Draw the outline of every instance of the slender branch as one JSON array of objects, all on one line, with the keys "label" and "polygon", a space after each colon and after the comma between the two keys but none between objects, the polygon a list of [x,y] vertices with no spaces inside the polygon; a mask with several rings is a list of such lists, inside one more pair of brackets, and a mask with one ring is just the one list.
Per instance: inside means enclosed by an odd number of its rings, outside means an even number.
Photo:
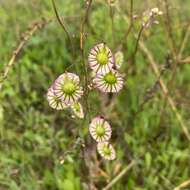
[{"label": "slender branch", "polygon": [[133,22],[134,18],[133,17],[133,13],[134,5],[133,0],[130,0],[130,23],[126,33],[125,34],[124,40],[125,39],[124,41],[127,40],[128,36],[131,31],[133,27]]},{"label": "slender branch", "polygon": [[180,60],[182,56],[184,50],[188,41],[190,34],[190,22],[189,25],[187,29],[186,33],[183,40],[179,51],[178,58]]},{"label": "slender branch", "polygon": [[183,40],[181,44],[180,50],[178,56],[178,62],[179,64],[183,64],[187,63],[190,64],[190,56],[187,57],[182,59],[182,55],[188,41],[190,34],[190,23],[187,28],[187,30]]},{"label": "slender branch", "polygon": [[170,44],[173,55],[173,56],[176,60],[177,56],[177,49],[173,34],[172,30],[173,32],[172,24],[171,26],[172,21],[170,17],[169,6],[168,0],[164,0],[164,4],[166,13],[166,17],[165,24],[167,31],[168,37]]},{"label": "slender branch", "polygon": [[88,96],[88,69],[86,65],[85,57],[84,46],[85,41],[84,39],[84,35],[85,25],[88,21],[89,13],[92,2],[92,0],[88,0],[86,1],[86,5],[87,5],[85,14],[81,24],[80,31],[80,46],[82,57],[82,62],[84,70],[85,80],[85,88],[84,93],[85,99],[86,109],[85,118],[87,115],[87,113],[89,113]]},{"label": "slender branch", "polygon": [[52,1],[52,3],[55,14],[58,21],[60,25],[63,29],[68,37],[69,40],[71,44],[72,51],[74,52],[74,48],[71,35],[69,33],[66,26],[64,21],[62,17],[60,17],[56,7],[55,1],[53,0]]},{"label": "slender branch", "polygon": [[134,59],[138,50],[139,43],[142,33],[144,29],[144,26],[141,26],[140,30],[138,34],[136,43],[135,48],[133,55],[133,59]]},{"label": "slender branch", "polygon": [[185,59],[179,60],[179,63],[182,64],[186,64],[184,63],[190,64],[190,56],[186,57]]},{"label": "slender branch", "polygon": [[111,21],[112,31],[113,45],[114,49],[116,47],[116,43],[115,34],[114,21],[114,12],[113,7],[110,2],[109,7],[109,9]]},{"label": "slender branch", "polygon": [[[176,116],[176,120],[177,119],[184,134],[188,140],[189,142],[190,140],[190,135],[188,129],[188,128],[184,122],[181,115],[180,114],[177,109],[174,101],[169,94],[167,87],[163,81],[161,77],[159,80],[159,83],[161,87],[163,93],[170,106],[172,110]],[[159,70],[157,64],[154,59],[151,53],[146,47],[143,42],[140,41],[140,47],[142,51],[143,51],[147,58],[156,76],[159,77],[160,75]]]},{"label": "slender branch", "polygon": [[[160,76],[160,73],[156,63],[151,53],[146,47],[144,44],[144,43],[139,40],[140,47],[141,49],[147,57],[153,70],[155,74],[159,80],[158,80],[161,87],[163,93],[172,110],[176,116],[177,119],[184,134],[188,140],[189,142],[190,140],[190,135],[188,129],[188,128],[184,122],[181,115],[180,114],[177,109],[174,101],[169,95],[167,87]],[[127,23],[127,19],[128,20],[126,16],[124,16],[124,20],[125,19]]]},{"label": "slender branch", "polygon": [[41,29],[45,26],[50,22],[52,21],[52,19],[44,20],[44,19],[38,22],[36,22],[30,26],[26,32],[21,35],[22,36],[21,40],[18,44],[13,52],[11,57],[8,63],[5,67],[4,71],[0,80],[0,91],[2,88],[3,84],[9,73],[11,68],[14,64],[16,60],[16,59],[20,53],[23,49],[26,44],[34,34],[37,30]]},{"label": "slender branch", "polygon": [[130,169],[134,167],[135,164],[136,166],[137,162],[133,160],[130,164],[125,167],[114,179],[103,188],[103,190],[108,190],[120,180]]},{"label": "slender branch", "polygon": [[[169,43],[173,57],[173,65],[170,79],[169,80],[166,85],[168,89],[168,91],[172,91],[174,87],[174,82],[176,78],[177,72],[178,67],[181,63],[182,54],[184,50],[189,37],[189,33],[190,25],[187,27],[187,31],[179,49],[178,51],[177,47],[173,34],[173,25],[171,24],[172,22],[170,15],[169,9],[169,5],[168,0],[164,0],[165,9],[166,13],[165,22],[167,33],[169,41]],[[166,100],[163,101],[165,101],[164,105],[166,105]]]},{"label": "slender branch", "polygon": [[190,179],[186,181],[181,184],[173,189],[174,190],[180,190],[184,188],[185,188],[190,185]]},{"label": "slender branch", "polygon": [[172,71],[170,79],[167,83],[166,86],[167,86],[169,91],[171,91],[173,87],[175,79],[177,72],[177,67],[179,62],[178,60],[178,56],[176,43],[174,39],[173,32],[172,24],[172,20],[170,16],[169,5],[168,0],[164,0],[164,6],[166,14],[165,19],[165,26],[168,39],[170,48],[171,50],[171,52],[173,56],[174,62]]},{"label": "slender branch", "polygon": [[80,46],[81,50],[83,50],[84,40],[84,33],[85,25],[88,21],[89,13],[92,2],[92,0],[86,0],[86,6],[87,4],[85,15],[82,21],[82,23],[80,29]]}]

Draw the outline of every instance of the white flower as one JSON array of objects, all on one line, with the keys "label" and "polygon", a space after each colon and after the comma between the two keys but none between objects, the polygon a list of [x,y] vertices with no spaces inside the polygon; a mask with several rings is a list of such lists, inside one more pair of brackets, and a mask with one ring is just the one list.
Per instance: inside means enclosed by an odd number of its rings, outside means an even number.
[{"label": "white flower", "polygon": [[111,51],[104,43],[99,43],[101,44],[98,44],[91,49],[88,57],[88,61],[91,68],[94,72],[99,73],[104,73],[108,72],[113,69],[114,63],[114,59],[113,55]]},{"label": "white flower", "polygon": [[97,74],[97,76],[95,77],[93,81],[96,88],[98,88],[100,91],[105,92],[110,92],[115,93],[120,91],[123,87],[124,83],[122,75],[117,72],[116,70],[113,70],[109,72],[104,74]]},{"label": "white flower", "polygon": [[75,102],[75,103],[71,105],[71,109],[73,112],[76,117],[77,115],[77,117],[82,119],[83,117],[84,119],[84,114],[82,105],[78,102]]},{"label": "white flower", "polygon": [[142,24],[144,28],[150,28],[152,25],[159,24],[159,20],[158,22],[157,17],[162,15],[164,13],[161,11],[156,7],[157,8],[153,8],[149,11],[145,11],[143,14],[143,18],[142,16],[143,21]]},{"label": "white flower", "polygon": [[108,122],[103,119],[104,118],[99,117],[95,117],[91,122],[89,126],[89,130],[92,137],[95,141],[100,142],[108,141],[111,137],[112,131],[111,127]]},{"label": "white flower", "polygon": [[150,14],[150,16],[155,15],[155,16],[162,15],[163,15],[163,12],[161,11],[156,7],[154,8],[152,8]]},{"label": "white flower", "polygon": [[66,102],[64,102],[56,96],[52,87],[51,86],[48,90],[47,95],[47,99],[49,103],[49,106],[53,108],[54,109],[58,110],[62,110],[68,107],[69,106],[64,103]]},{"label": "white flower", "polygon": [[114,160],[116,157],[116,153],[112,145],[107,142],[101,142],[103,143],[98,143],[97,148],[99,154],[104,158],[108,160]]},{"label": "white flower", "polygon": [[124,56],[122,52],[121,51],[117,51],[115,54],[115,63],[116,69],[120,69],[120,68],[124,62]]},{"label": "white flower", "polygon": [[83,90],[81,86],[80,88],[79,81],[80,83],[79,77],[75,74],[66,72],[58,77],[54,83],[53,86],[54,91],[57,97],[61,99],[66,104],[71,105],[75,102],[78,101],[83,94]]}]

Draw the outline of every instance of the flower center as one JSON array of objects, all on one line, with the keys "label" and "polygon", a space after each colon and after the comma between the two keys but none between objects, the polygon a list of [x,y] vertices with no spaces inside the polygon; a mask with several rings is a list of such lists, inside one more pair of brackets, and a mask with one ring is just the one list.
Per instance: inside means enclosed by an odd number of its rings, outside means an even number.
[{"label": "flower center", "polygon": [[103,149],[104,154],[109,156],[110,154],[111,156],[111,151],[108,146],[104,146]]},{"label": "flower center", "polygon": [[75,112],[80,112],[80,106],[78,102],[77,102],[73,104],[73,108],[77,111]]},{"label": "flower center", "polygon": [[112,73],[109,73],[105,75],[104,79],[107,83],[111,84],[111,85],[116,83],[117,81],[117,80],[116,76]]},{"label": "flower center", "polygon": [[103,126],[99,125],[98,125],[96,129],[96,132],[98,136],[102,137],[105,133],[105,128]]},{"label": "flower center", "polygon": [[76,91],[76,87],[74,83],[72,82],[65,82],[67,83],[63,84],[62,89],[65,94],[71,95]]},{"label": "flower center", "polygon": [[106,52],[107,51],[103,49],[103,50],[100,51],[97,55],[97,62],[101,65],[106,65],[108,62],[108,56]]}]

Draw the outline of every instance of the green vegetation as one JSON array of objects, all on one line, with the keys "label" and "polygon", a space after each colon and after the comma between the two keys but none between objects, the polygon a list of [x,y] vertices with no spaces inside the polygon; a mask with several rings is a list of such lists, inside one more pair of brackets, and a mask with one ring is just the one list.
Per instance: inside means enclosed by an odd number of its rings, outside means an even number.
[{"label": "green vegetation", "polygon": [[[121,69],[126,76],[125,87],[119,92],[118,96],[109,97],[96,91],[90,93],[88,99],[90,111],[88,115],[91,119],[99,114],[104,115],[111,125],[113,130],[111,141],[118,157],[113,161],[105,161],[96,153],[96,145],[90,136],[88,130],[88,120],[72,118],[70,111],[57,111],[50,108],[45,95],[55,78],[66,70],[77,73],[85,84],[84,75],[83,58],[80,48],[80,35],[81,23],[85,14],[85,7],[84,0],[55,0],[60,16],[63,16],[68,30],[71,35],[74,51],[72,49],[70,41],[56,19],[51,0],[5,0],[0,2],[0,74],[2,74],[12,55],[13,50],[22,39],[21,35],[32,23],[51,18],[51,22],[35,32],[17,58],[15,63],[11,68],[0,92],[0,190],[69,190],[96,189],[101,190],[125,168],[134,160],[135,164],[110,188],[114,190],[171,190],[190,178],[190,142],[184,132],[184,126],[190,133],[190,122],[189,118],[190,110],[190,72],[189,59],[190,45],[188,36],[190,12],[190,0],[168,0],[168,17],[166,0],[134,0],[134,15],[138,16],[133,21],[133,25],[126,41],[126,33],[130,24],[130,0],[116,0],[116,4],[113,8],[113,20],[111,19],[110,8],[106,0],[93,0],[89,15],[89,23],[85,23],[84,46],[84,57],[87,65],[88,54],[91,48],[97,43],[104,42],[115,52],[122,48],[124,56],[124,64]],[[168,93],[164,93],[158,82],[160,77],[156,76],[151,66],[149,57],[140,44],[137,48],[136,56],[134,56],[136,37],[140,31],[143,12],[157,6],[164,13],[159,18],[160,23],[142,31],[141,40],[155,61],[164,82],[168,89]],[[186,35],[187,39],[180,57],[175,57],[180,51]],[[172,107],[168,94],[176,106],[177,110]],[[101,55],[99,59],[103,62],[107,61],[105,57]],[[186,186],[183,190],[189,190],[190,186]],[[67,90],[74,90],[69,86]],[[110,81],[115,79],[109,76]],[[180,123],[181,119],[184,124]]]}]

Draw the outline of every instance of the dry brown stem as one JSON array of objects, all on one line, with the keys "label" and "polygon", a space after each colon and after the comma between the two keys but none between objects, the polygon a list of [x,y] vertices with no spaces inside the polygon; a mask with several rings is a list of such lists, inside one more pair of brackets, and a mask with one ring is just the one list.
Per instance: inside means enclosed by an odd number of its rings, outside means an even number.
[{"label": "dry brown stem", "polygon": [[160,76],[160,73],[157,64],[152,55],[151,52],[150,52],[142,41],[140,41],[139,46],[140,44],[140,48],[142,51],[146,56],[149,62],[151,67],[157,78],[159,78],[159,83],[161,87],[161,89],[165,97],[168,102],[178,121],[183,132],[188,140],[189,142],[190,140],[190,135],[188,129],[188,128],[185,124],[182,118],[182,117],[178,111],[175,105],[175,103],[174,101],[169,94],[167,87]]},{"label": "dry brown stem", "polygon": [[104,187],[103,190],[108,190],[112,188],[112,186],[116,184],[132,167],[133,169],[133,166],[137,164],[137,162],[133,160],[134,161],[130,161],[132,162],[124,168],[114,179],[113,177],[113,180]]},{"label": "dry brown stem", "polygon": [[1,91],[3,84],[9,73],[11,68],[14,64],[18,56],[26,44],[34,34],[37,30],[44,28],[48,23],[52,21],[52,19],[47,19],[49,20],[42,19],[41,21],[33,23],[31,26],[29,26],[27,31],[20,36],[22,36],[20,42],[19,40],[18,44],[15,49],[12,53],[12,55],[7,65],[6,65],[1,78],[0,81],[0,91]]},{"label": "dry brown stem", "polygon": [[182,183],[178,186],[173,189],[175,190],[180,190],[184,188],[185,188],[190,185],[190,179]]}]

